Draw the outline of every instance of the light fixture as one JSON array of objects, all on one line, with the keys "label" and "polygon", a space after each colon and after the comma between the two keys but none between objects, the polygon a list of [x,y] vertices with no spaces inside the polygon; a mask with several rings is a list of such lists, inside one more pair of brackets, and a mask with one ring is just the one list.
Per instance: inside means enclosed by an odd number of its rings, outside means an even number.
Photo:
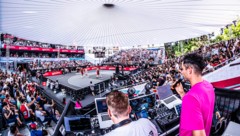
[{"label": "light fixture", "polygon": [[236,28],[236,22],[238,21],[234,20],[233,23]]},{"label": "light fixture", "polygon": [[221,28],[221,36],[223,34],[223,30],[225,29]]},{"label": "light fixture", "polygon": [[209,39],[214,36],[214,32],[213,32],[209,34],[208,35]]},{"label": "light fixture", "polygon": [[145,86],[145,94],[150,94],[151,93],[150,89],[151,90],[153,86],[152,87],[152,83],[147,83]]},{"label": "light fixture", "polygon": [[227,30],[228,29],[230,25],[228,25],[230,24],[226,25]]},{"label": "light fixture", "polygon": [[211,34],[208,34],[209,40],[211,38]]},{"label": "light fixture", "polygon": [[133,88],[129,88],[127,91],[129,99],[133,98],[136,91],[135,88],[131,87]]},{"label": "light fixture", "polygon": [[106,3],[102,5],[105,7],[108,8],[112,8],[116,5],[110,3]]}]

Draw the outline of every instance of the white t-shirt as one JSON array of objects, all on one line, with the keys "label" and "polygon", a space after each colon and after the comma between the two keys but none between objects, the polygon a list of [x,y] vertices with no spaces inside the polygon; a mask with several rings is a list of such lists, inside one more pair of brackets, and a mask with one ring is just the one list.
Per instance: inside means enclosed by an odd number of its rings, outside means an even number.
[{"label": "white t-shirt", "polygon": [[37,117],[43,122],[45,120],[45,116],[43,116],[43,113],[41,111],[37,110],[35,111],[36,117]]},{"label": "white t-shirt", "polygon": [[44,104],[44,108],[47,112],[51,113],[52,109],[51,105],[49,104]]},{"label": "white t-shirt", "polygon": [[214,67],[209,64],[206,66],[207,69],[212,70]]},{"label": "white t-shirt", "polygon": [[216,48],[212,49],[212,55],[218,54],[217,55],[219,54],[218,49],[214,49]]},{"label": "white t-shirt", "polygon": [[15,135],[11,133],[9,129],[8,136],[13,136]]},{"label": "white t-shirt", "polygon": [[124,126],[122,126],[104,135],[105,136],[158,136],[158,134],[157,130],[155,126],[152,122],[147,119],[143,118],[140,119],[136,121],[131,122],[131,123]]},{"label": "white t-shirt", "polygon": [[7,78],[6,81],[10,83],[12,80],[13,82],[13,78],[11,77]]}]

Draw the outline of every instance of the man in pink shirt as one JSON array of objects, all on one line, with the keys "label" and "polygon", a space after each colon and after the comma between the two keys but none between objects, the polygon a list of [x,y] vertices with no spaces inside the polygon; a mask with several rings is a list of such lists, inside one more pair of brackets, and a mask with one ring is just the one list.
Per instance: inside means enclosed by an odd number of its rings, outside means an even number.
[{"label": "man in pink shirt", "polygon": [[182,63],[181,74],[183,75],[186,80],[190,81],[192,87],[186,95],[180,82],[176,87],[176,90],[182,98],[182,105],[180,121],[180,136],[209,136],[212,122],[214,106],[215,97],[214,90],[213,86],[202,78],[202,72],[205,66],[205,65],[204,61],[202,57],[196,54],[189,54],[185,56],[184,57]]}]

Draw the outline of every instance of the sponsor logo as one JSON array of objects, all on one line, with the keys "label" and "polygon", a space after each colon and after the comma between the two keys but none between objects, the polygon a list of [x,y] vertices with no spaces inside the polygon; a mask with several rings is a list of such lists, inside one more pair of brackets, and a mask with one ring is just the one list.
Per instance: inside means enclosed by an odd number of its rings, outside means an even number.
[{"label": "sponsor logo", "polygon": [[28,50],[28,47],[19,47],[19,50]]},{"label": "sponsor logo", "polygon": [[114,67],[110,67],[109,70],[115,70],[115,68]]},{"label": "sponsor logo", "polygon": [[59,71],[55,72],[50,73],[53,75],[57,75],[62,73]]},{"label": "sponsor logo", "polygon": [[42,48],[42,51],[50,51],[52,49]]},{"label": "sponsor logo", "polygon": [[40,50],[40,48],[31,48],[31,50]]},{"label": "sponsor logo", "polygon": [[58,52],[58,49],[53,49],[54,52]]}]

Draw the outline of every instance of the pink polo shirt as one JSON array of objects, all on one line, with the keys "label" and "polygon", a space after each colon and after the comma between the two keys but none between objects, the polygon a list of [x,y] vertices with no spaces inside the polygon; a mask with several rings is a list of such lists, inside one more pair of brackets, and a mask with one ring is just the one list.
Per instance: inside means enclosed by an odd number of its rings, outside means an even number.
[{"label": "pink polo shirt", "polygon": [[192,131],[195,130],[200,130],[204,129],[207,136],[209,136],[212,122],[214,106],[215,99],[215,95],[213,86],[208,82],[204,80],[203,82],[200,82],[194,85],[189,91],[183,98],[182,101],[182,105],[180,121],[180,136],[192,136]]}]

